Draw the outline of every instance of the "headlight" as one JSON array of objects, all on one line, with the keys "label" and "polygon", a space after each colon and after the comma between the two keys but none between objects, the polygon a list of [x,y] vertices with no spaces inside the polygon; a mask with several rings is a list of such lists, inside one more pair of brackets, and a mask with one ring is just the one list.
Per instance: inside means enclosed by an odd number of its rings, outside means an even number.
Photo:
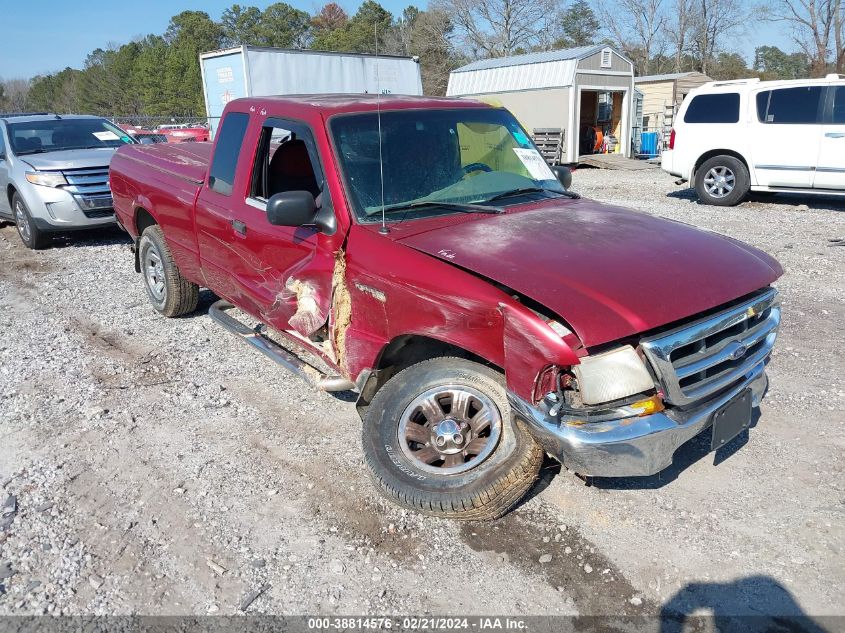
[{"label": "headlight", "polygon": [[67,184],[67,181],[61,172],[36,172],[28,171],[25,175],[26,179],[31,183],[49,187],[55,187]]},{"label": "headlight", "polygon": [[654,382],[639,356],[630,344],[608,352],[582,358],[580,364],[574,366],[572,370],[578,380],[581,397],[584,404],[594,405],[612,401],[653,389]]}]

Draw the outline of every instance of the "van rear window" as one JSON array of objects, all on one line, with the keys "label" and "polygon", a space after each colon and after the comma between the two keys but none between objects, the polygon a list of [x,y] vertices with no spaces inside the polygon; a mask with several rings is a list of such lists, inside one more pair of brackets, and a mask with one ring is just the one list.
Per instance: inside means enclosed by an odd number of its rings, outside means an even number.
[{"label": "van rear window", "polygon": [[687,108],[684,118],[684,123],[735,123],[739,121],[739,110],[740,98],[738,93],[719,93],[717,94],[702,94],[694,97]]}]

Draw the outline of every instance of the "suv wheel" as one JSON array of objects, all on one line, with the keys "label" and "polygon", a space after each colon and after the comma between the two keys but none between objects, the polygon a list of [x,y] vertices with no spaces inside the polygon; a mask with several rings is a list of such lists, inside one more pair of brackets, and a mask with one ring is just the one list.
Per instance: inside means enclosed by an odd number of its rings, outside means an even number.
[{"label": "suv wheel", "polygon": [[15,218],[15,222],[17,230],[22,241],[28,248],[36,250],[44,248],[49,243],[49,235],[42,231],[36,226],[22,197],[16,192],[12,198],[12,206]]},{"label": "suv wheel", "polygon": [[363,450],[374,481],[384,495],[405,507],[430,515],[460,519],[482,520],[498,518],[511,509],[536,481],[544,452],[529,432],[512,419],[502,375],[490,368],[461,358],[438,358],[421,362],[402,371],[388,381],[375,396],[364,417]]},{"label": "suv wheel", "polygon": [[750,181],[748,170],[740,160],[732,156],[725,155],[711,158],[705,161],[696,171],[695,182],[695,188],[700,201],[705,204],[719,206],[734,206],[743,200],[749,191]]}]

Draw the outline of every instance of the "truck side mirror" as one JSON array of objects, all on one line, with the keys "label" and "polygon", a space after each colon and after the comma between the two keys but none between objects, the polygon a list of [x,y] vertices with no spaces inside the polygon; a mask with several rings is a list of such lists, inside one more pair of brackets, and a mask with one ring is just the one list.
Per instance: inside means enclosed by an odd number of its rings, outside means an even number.
[{"label": "truck side mirror", "polygon": [[314,196],[308,191],[288,191],[278,193],[271,196],[266,205],[267,218],[269,223],[276,226],[285,226],[296,227],[314,224],[316,211],[316,204]]},{"label": "truck side mirror", "polygon": [[570,188],[572,181],[572,174],[571,170],[567,167],[563,166],[555,166],[551,168],[558,180],[564,188],[568,190]]}]

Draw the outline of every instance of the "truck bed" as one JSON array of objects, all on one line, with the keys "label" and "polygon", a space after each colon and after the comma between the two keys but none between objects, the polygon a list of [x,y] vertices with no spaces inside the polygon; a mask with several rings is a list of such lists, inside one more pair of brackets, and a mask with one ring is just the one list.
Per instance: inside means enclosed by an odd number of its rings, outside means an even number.
[{"label": "truck bed", "polygon": [[132,145],[121,148],[121,156],[128,160],[140,162],[155,169],[186,180],[199,184],[203,182],[210,162],[212,146],[212,142],[191,142],[174,144],[166,143],[150,145]]}]

